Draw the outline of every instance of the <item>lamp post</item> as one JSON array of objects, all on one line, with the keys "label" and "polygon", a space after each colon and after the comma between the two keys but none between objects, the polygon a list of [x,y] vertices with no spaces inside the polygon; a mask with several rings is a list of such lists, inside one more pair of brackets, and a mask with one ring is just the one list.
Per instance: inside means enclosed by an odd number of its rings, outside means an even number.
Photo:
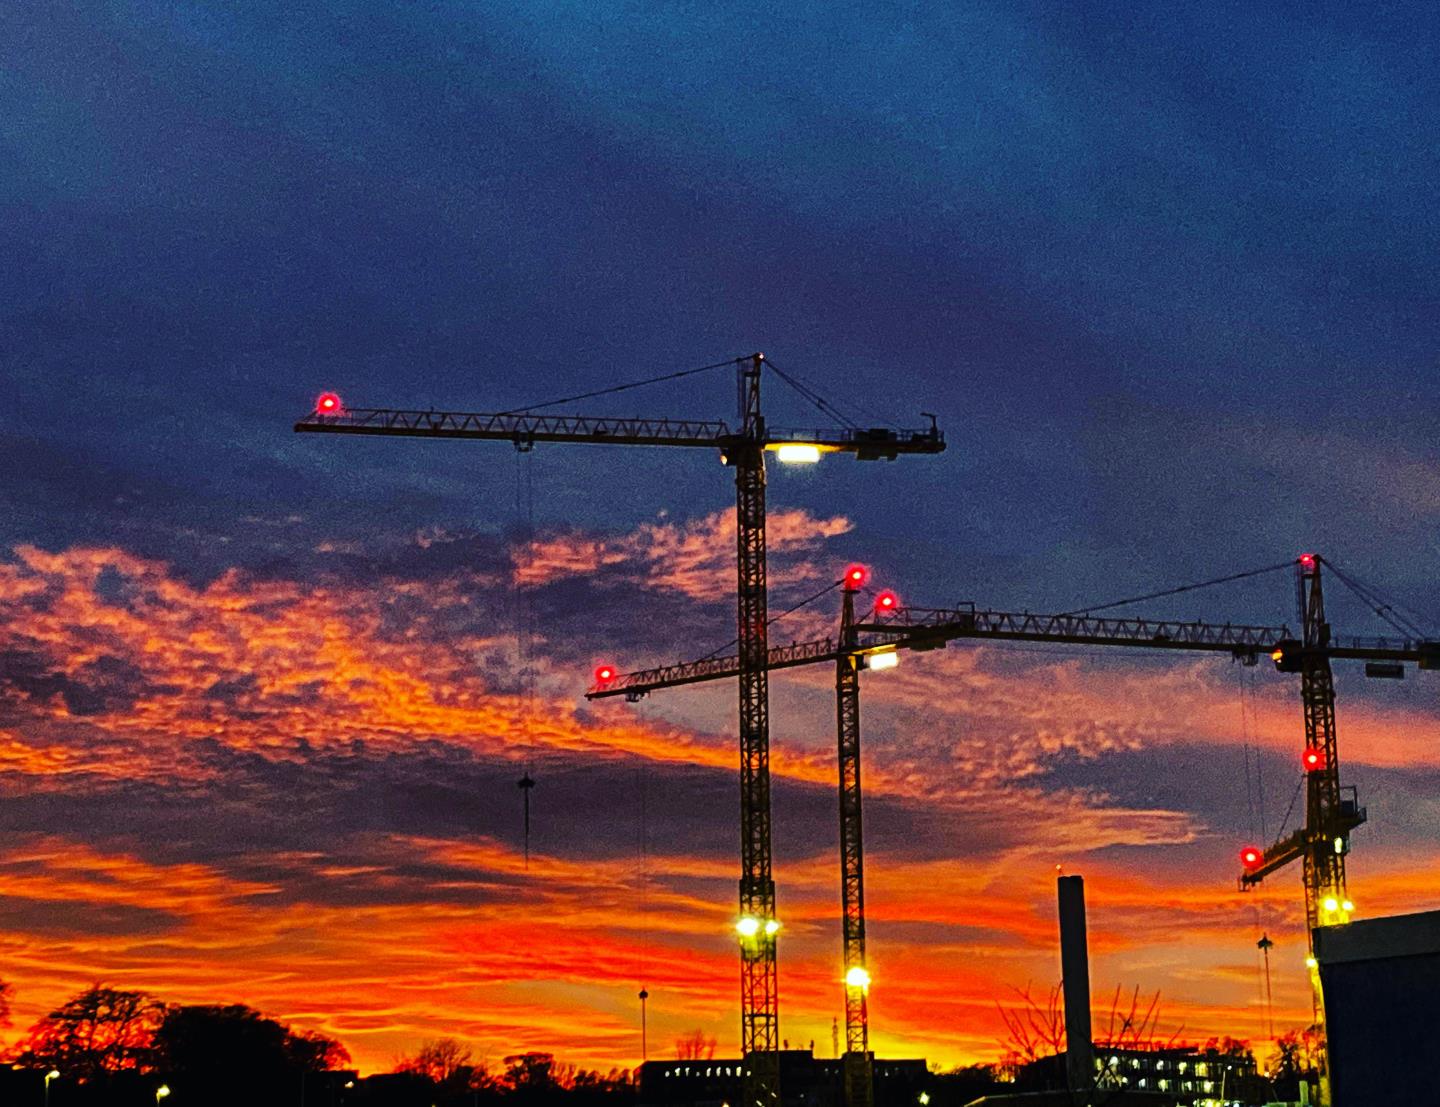
[{"label": "lamp post", "polygon": [[53,1068],[44,1075],[43,1086],[45,1107],[49,1107],[50,1097],[50,1085],[52,1081],[59,1078],[61,1074],[58,1070]]},{"label": "lamp post", "polygon": [[642,1063],[648,1061],[648,1042],[646,1012],[646,1002],[649,996],[648,990],[642,986],[638,994],[641,1006],[642,1032]]}]

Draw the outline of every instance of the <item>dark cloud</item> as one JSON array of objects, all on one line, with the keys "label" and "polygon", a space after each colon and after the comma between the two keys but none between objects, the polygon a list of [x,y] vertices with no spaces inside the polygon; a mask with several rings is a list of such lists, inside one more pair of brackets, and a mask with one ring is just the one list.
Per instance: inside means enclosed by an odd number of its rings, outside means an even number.
[{"label": "dark cloud", "polygon": [[[705,16],[700,51],[691,14],[603,18],[564,4],[539,21],[511,6],[464,14],[363,8],[340,18],[309,5],[231,13],[122,5],[89,22],[48,4],[11,15],[7,116],[15,120],[1,331],[19,377],[5,417],[10,536],[60,545],[97,531],[204,571],[218,559],[311,568],[312,546],[473,522],[492,532],[519,521],[508,447],[300,441],[288,424],[323,382],[383,403],[502,408],[764,344],[847,403],[895,417],[923,407],[950,416],[957,448],[931,462],[777,478],[773,494],[805,506],[857,513],[857,550],[888,561],[909,592],[1014,592],[1033,602],[1089,599],[1125,570],[1156,579],[1234,568],[1229,550],[1289,551],[1298,542],[1375,530],[1374,520],[1323,480],[1305,485],[1300,506],[1253,493],[1290,484],[1286,466],[1204,433],[1213,412],[1244,410],[1253,442],[1340,415],[1358,424],[1358,444],[1426,451],[1436,411],[1424,387],[1435,326],[1413,291],[1433,284],[1437,206],[1423,129],[1435,92],[1414,75],[1425,30],[1294,19],[1219,2],[1191,12],[1181,26],[1126,12],[1076,17],[1019,2],[904,19],[877,13],[824,21],[826,51],[741,14]],[[628,525],[663,503],[724,503],[728,484],[707,460],[556,448],[535,463],[539,519]],[[721,381],[617,398],[620,407],[727,415],[730,390]],[[779,77],[737,89],[727,59],[741,45],[773,59]],[[736,165],[784,146],[787,172],[743,174]],[[774,418],[803,423],[808,409],[777,387]],[[304,516],[289,530],[237,524],[237,518]],[[1329,449],[1325,471],[1345,470],[1350,449]],[[1138,486],[1146,525],[1124,515]],[[865,42],[863,80],[845,44]],[[1402,410],[1411,424],[1397,436],[1382,425]],[[1171,449],[1171,424],[1195,428]]]},{"label": "dark cloud", "polygon": [[0,698],[4,698],[7,692],[18,695],[23,699],[43,704],[57,695],[71,715],[80,717],[129,710],[142,695],[175,691],[171,687],[150,682],[135,665],[119,657],[101,656],[80,666],[73,675],[51,668],[52,663],[44,654],[20,650],[0,651]]},{"label": "dark cloud", "polygon": [[[1262,826],[1271,838],[1304,822],[1303,774],[1297,758],[1264,750],[1196,743],[1102,753],[1097,756],[1063,756],[1053,761],[1033,783],[1044,789],[1076,789],[1094,796],[1102,804],[1143,809],[1158,808],[1189,814],[1214,834],[1229,837],[1237,843],[1263,840]],[[1358,786],[1363,804],[1369,809],[1372,822],[1357,834],[1388,846],[1433,842],[1440,827],[1440,773],[1422,768],[1383,768],[1351,761],[1345,767],[1346,782]]]},{"label": "dark cloud", "polygon": [[110,936],[148,936],[159,938],[174,934],[184,927],[184,919],[164,910],[133,905],[80,900],[59,900],[0,894],[0,923],[7,931],[28,933],[47,938],[83,938],[88,940]]}]

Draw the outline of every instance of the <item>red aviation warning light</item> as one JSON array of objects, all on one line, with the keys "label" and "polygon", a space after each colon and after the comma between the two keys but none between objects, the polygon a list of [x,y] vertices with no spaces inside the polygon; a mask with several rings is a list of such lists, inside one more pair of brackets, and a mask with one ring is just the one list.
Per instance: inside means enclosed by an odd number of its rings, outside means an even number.
[{"label": "red aviation warning light", "polygon": [[876,610],[883,612],[891,612],[897,609],[899,605],[898,596],[893,591],[885,590],[878,594],[876,598],[875,605]]},{"label": "red aviation warning light", "polygon": [[596,683],[601,685],[609,683],[615,679],[617,675],[615,668],[607,664],[603,664],[596,667],[594,671],[594,676]]},{"label": "red aviation warning light", "polygon": [[339,395],[333,392],[323,392],[317,399],[315,405],[316,414],[323,415],[337,415],[342,413],[343,409]]},{"label": "red aviation warning light", "polygon": [[1263,861],[1263,853],[1258,847],[1248,846],[1241,850],[1239,856],[1243,867],[1248,871],[1253,871],[1259,867]]},{"label": "red aviation warning light", "polygon": [[857,564],[851,564],[845,571],[843,578],[843,584],[846,591],[855,591],[862,587],[868,578],[868,570],[865,566]]},{"label": "red aviation warning light", "polygon": [[1307,573],[1311,573],[1315,570],[1317,562],[1317,557],[1312,553],[1303,553],[1298,557],[1298,562],[1303,571]]},{"label": "red aviation warning light", "polygon": [[1323,749],[1316,747],[1307,747],[1302,754],[1302,762],[1306,772],[1322,770],[1326,768],[1327,760]]}]

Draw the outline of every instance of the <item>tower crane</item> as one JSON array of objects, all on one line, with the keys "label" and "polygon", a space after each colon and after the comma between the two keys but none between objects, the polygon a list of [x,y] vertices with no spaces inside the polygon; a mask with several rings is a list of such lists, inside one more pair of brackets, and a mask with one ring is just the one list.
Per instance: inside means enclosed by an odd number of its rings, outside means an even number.
[{"label": "tower crane", "polygon": [[[954,639],[981,639],[1226,653],[1253,666],[1261,654],[1269,654],[1280,672],[1300,672],[1307,744],[1302,758],[1310,788],[1306,826],[1265,851],[1249,846],[1241,851],[1244,888],[1300,856],[1306,859],[1305,891],[1310,927],[1348,920],[1349,901],[1345,899],[1343,864],[1350,830],[1365,820],[1353,796],[1344,799],[1338,782],[1331,659],[1365,660],[1375,666],[1414,662],[1422,669],[1440,669],[1440,641],[1334,638],[1324,618],[1317,555],[1303,554],[1297,561],[1303,637],[1298,641],[1287,627],[1103,617],[1080,613],[1048,615],[962,608],[930,609],[903,606],[894,601],[877,603],[869,620],[853,619],[853,592],[849,590],[839,636],[771,648],[767,667],[781,669],[834,661],[837,666],[837,701],[841,794],[841,830],[847,977],[847,1059],[854,1048],[849,1031],[858,1024],[860,1042],[868,1040],[865,1007],[852,1004],[850,973],[852,949],[858,949],[863,973],[863,878],[860,849],[858,670],[877,657],[898,656],[897,651],[940,649]],[[622,695],[632,702],[657,689],[736,676],[739,658],[733,655],[623,674],[611,670],[586,695],[593,699]],[[853,772],[854,800],[847,804],[846,789]],[[870,1066],[851,1063],[857,1074]],[[846,766],[853,749],[854,767]]]},{"label": "tower crane", "polygon": [[[841,578],[842,606],[838,637],[808,644],[809,648],[790,646],[769,649],[765,668],[772,669],[823,662],[835,664],[844,983],[846,1049],[842,1061],[844,1094],[848,1107],[869,1107],[873,1101],[873,1065],[868,1043],[868,995],[870,978],[866,964],[865,941],[859,675],[873,657],[895,657],[894,648],[886,641],[877,647],[861,642],[857,630],[855,598],[869,577],[865,567],[851,564]],[[620,674],[610,665],[597,670],[595,687],[586,695],[592,699],[624,694],[632,702],[656,689],[735,676],[741,671],[739,654],[640,673]],[[880,592],[873,609],[886,612],[898,604],[894,592]]]},{"label": "tower crane", "polygon": [[[1335,641],[1325,614],[1321,569],[1323,557],[1306,553],[1296,561],[1296,595],[1302,637],[1277,641],[1271,655],[1279,672],[1300,674],[1306,745],[1302,754],[1306,792],[1305,825],[1261,850],[1248,846],[1242,853],[1241,888],[1252,888],[1267,876],[1297,860],[1302,862],[1308,953],[1306,961],[1316,1002],[1314,1006],[1322,1043],[1326,1043],[1324,1006],[1314,947],[1314,929],[1348,922],[1354,909],[1348,895],[1345,866],[1351,832],[1366,821],[1366,810],[1359,805],[1356,789],[1340,785],[1332,658],[1364,657],[1373,675],[1391,677],[1402,674],[1398,663],[1415,662],[1420,669],[1440,669],[1440,642],[1424,641],[1351,643],[1351,649]],[[1322,1107],[1330,1107],[1328,1048],[1321,1048],[1319,1097]],[[1355,645],[1369,646],[1357,653]]]},{"label": "tower crane", "polygon": [[[320,395],[314,410],[294,425],[296,432],[423,438],[509,441],[522,452],[541,442],[718,449],[723,462],[735,470],[737,541],[737,619],[741,801],[741,868],[739,904],[741,926],[754,931],[741,946],[741,1037],[747,1072],[747,1107],[769,1107],[779,1101],[777,934],[779,930],[772,867],[768,708],[766,544],[766,451],[775,452],[780,460],[815,461],[824,453],[845,452],[860,460],[893,460],[902,455],[940,453],[946,445],[933,417],[928,429],[903,431],[852,426],[841,430],[796,431],[769,428],[761,407],[761,376],[766,363],[763,353],[737,358],[738,426],[716,421],[536,414],[533,409],[496,413],[347,408],[333,392]],[[701,370],[670,374],[667,380]]]}]

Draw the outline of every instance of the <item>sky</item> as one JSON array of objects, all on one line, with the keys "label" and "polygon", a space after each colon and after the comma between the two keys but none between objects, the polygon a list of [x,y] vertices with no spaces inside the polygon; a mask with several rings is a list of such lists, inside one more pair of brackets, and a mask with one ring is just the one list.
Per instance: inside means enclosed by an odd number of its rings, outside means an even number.
[{"label": "sky", "polygon": [[[597,660],[627,669],[702,656],[733,638],[732,480],[708,452],[321,438],[290,429],[326,388],[353,405],[500,411],[761,351],[863,423],[922,426],[933,411],[950,445],[940,457],[771,471],[771,608],[790,607],[858,560],[909,603],[1059,612],[1320,553],[1440,633],[1439,156],[1433,137],[1440,14],[1427,4],[1203,3],[1149,12],[1128,4],[654,4],[112,0],[82,6],[37,0],[0,6],[0,974],[17,988],[12,1040],[60,1000],[96,980],[182,1002],[239,1002],[342,1039],[364,1071],[383,1070],[426,1038],[457,1036],[484,1059],[540,1048],[589,1067],[632,1066],[640,1057],[638,988],[648,988],[650,1056],[695,1028],[739,1048],[734,922],[738,824],[734,687],[674,689],[636,704],[582,699]],[[1056,982],[1055,866],[1086,876],[1098,1019],[1116,988],[1160,994],[1165,1036],[1267,1038],[1255,940],[1270,932],[1277,1031],[1308,1020],[1299,873],[1236,893],[1236,850],[1294,825],[1302,726],[1293,679],[1211,658],[957,644],[865,681],[864,731],[872,1040],[879,1053],[951,1065],[997,1057],[1001,1005]],[[817,668],[771,681],[782,1037],[827,1056],[842,998],[831,676]],[[1370,809],[1349,863],[1360,916],[1440,908],[1440,706],[1432,673],[1368,682],[1351,667],[1338,673],[1341,773]],[[1285,572],[1139,605],[1155,616],[1295,624],[1293,584]],[[733,419],[734,386],[725,369],[580,405],[586,413]],[[1391,629],[1331,577],[1327,597],[1337,633],[1382,635]],[[824,636],[836,618],[834,595],[775,626],[779,639]],[[810,426],[820,417],[773,377],[765,397],[772,424]],[[516,780],[535,777],[528,866]]]}]

